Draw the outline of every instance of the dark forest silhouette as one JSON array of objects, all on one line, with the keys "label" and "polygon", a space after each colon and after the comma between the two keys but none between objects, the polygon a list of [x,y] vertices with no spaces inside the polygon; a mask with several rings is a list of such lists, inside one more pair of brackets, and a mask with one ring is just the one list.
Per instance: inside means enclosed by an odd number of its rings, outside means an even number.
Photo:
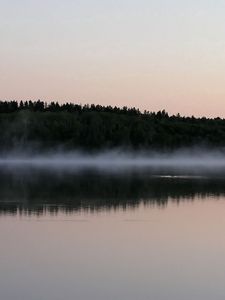
[{"label": "dark forest silhouette", "polygon": [[48,104],[39,100],[37,101],[0,101],[0,151],[7,151],[12,149],[23,148],[36,145],[40,149],[54,149],[59,146],[69,149],[97,150],[124,147],[130,149],[159,149],[164,150],[195,146],[221,147],[225,147],[225,120],[220,118],[211,119],[207,118],[183,117],[178,114],[170,116],[163,110],[156,113],[147,111],[142,112],[138,109],[125,107],[121,108],[109,106],[93,105],[81,105],[69,103],[61,104],[54,102]]}]

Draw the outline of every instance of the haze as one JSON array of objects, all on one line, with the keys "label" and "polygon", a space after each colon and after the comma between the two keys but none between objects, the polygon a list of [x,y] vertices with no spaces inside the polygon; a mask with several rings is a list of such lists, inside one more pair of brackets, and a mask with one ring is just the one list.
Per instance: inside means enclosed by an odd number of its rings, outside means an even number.
[{"label": "haze", "polygon": [[49,170],[53,169],[75,171],[90,169],[100,170],[106,172],[118,172],[130,170],[137,170],[142,171],[147,170],[163,175],[167,174],[174,176],[177,172],[183,176],[190,174],[195,174],[224,173],[225,167],[225,155],[224,151],[217,151],[202,149],[189,148],[168,153],[164,152],[133,152],[123,151],[119,149],[112,151],[108,151],[90,154],[79,152],[60,152],[41,154],[34,154],[30,151],[17,153],[15,151],[10,154],[0,157],[0,167],[15,170],[19,167],[20,168],[34,167],[35,168],[45,168]]},{"label": "haze", "polygon": [[41,99],[48,101],[53,100],[63,102],[68,101],[82,103],[96,103],[104,105],[135,106],[143,110],[158,110],[165,109],[170,113],[180,113],[185,115],[208,116],[224,116],[225,110],[224,100],[225,92],[224,80],[225,76],[225,66],[224,35],[225,21],[224,16],[225,2],[220,0],[214,1],[205,0],[193,1],[176,0],[140,1],[127,0],[117,1],[107,0],[65,1],[51,0],[39,1],[16,0],[12,1],[0,1],[0,34],[1,38],[0,57],[0,87],[2,100]]}]

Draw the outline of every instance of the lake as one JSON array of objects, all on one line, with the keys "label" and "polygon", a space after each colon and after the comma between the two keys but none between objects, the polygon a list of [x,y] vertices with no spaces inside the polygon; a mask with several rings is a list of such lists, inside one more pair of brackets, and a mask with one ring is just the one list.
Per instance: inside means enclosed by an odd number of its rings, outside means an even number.
[{"label": "lake", "polygon": [[0,173],[0,299],[5,300],[107,300],[150,300],[200,300],[225,299],[225,279],[225,176],[221,175],[191,174],[179,172],[153,171],[105,172],[92,170],[61,172],[57,170],[48,171],[36,168],[27,168],[14,170],[5,168]]}]

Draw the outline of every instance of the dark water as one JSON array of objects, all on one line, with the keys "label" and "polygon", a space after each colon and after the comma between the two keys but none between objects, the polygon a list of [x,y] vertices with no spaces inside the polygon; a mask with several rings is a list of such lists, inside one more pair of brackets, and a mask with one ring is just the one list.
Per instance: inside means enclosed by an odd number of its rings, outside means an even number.
[{"label": "dark water", "polygon": [[34,170],[0,170],[0,300],[60,300],[64,299],[89,300],[117,299],[142,300],[148,299],[159,300],[198,300],[225,299],[225,279],[225,176],[219,175],[210,176],[202,175],[177,174],[141,172],[117,173],[105,173],[93,171],[63,173],[58,171]]}]

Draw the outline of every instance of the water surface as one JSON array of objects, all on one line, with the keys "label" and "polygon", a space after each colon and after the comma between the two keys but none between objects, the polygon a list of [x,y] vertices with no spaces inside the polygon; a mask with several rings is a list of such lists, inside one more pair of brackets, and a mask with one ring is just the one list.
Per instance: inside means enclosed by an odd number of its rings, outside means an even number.
[{"label": "water surface", "polygon": [[94,300],[112,299],[143,300],[152,299],[156,300],[225,299],[225,241],[224,237],[225,225],[225,179],[222,175],[216,176],[177,174],[147,172],[107,173],[93,171],[77,172],[63,172],[27,169],[14,172],[8,170],[0,171],[0,238],[1,242],[0,259],[0,299],[9,300],[59,300],[63,299]]}]

